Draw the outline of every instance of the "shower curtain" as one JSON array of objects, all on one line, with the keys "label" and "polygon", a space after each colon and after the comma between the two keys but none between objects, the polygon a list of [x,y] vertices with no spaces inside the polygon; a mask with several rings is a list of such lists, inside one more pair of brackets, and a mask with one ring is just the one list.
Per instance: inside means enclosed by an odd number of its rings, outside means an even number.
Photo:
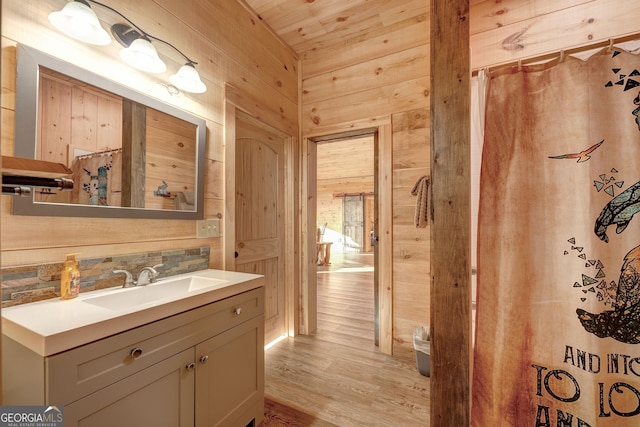
[{"label": "shower curtain", "polygon": [[569,426],[628,427],[640,425],[640,214],[640,159],[640,57],[619,49],[605,49],[585,61],[569,58],[554,64],[506,69],[492,74],[489,90],[481,171],[478,240],[478,293],[473,375],[472,425],[477,427],[498,426]]},{"label": "shower curtain", "polygon": [[74,188],[71,193],[71,203],[101,206],[121,206],[121,198],[122,186],[121,182],[122,172],[122,149],[115,149],[106,151],[77,156],[73,160],[71,168],[73,172]]}]

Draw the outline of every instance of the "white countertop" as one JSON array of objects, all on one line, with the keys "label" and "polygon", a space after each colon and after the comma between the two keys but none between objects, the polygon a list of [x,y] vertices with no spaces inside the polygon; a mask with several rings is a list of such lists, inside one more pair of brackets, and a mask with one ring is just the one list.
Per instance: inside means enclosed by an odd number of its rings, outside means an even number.
[{"label": "white countertop", "polygon": [[2,309],[2,333],[42,356],[48,356],[149,323],[244,292],[264,286],[264,277],[260,275],[219,270],[203,270],[159,279],[158,283],[185,277],[197,277],[210,278],[226,281],[223,285],[201,289],[154,301],[133,307],[115,308],[102,308],[86,301],[98,296],[122,292],[135,292],[138,288],[113,288],[83,293],[71,300],[51,299]]}]

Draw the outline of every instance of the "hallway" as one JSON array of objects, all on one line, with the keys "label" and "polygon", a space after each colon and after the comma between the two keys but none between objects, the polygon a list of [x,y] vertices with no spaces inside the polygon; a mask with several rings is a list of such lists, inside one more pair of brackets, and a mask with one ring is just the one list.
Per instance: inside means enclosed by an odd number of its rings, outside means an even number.
[{"label": "hallway", "polygon": [[380,354],[373,341],[373,254],[339,253],[332,254],[332,265],[318,268],[318,331],[313,335],[286,339],[265,352],[265,394],[268,406],[273,401],[304,413],[296,416],[294,412],[265,419],[263,427],[301,425],[308,426],[423,426],[429,423],[429,378],[420,375],[417,371],[415,359],[409,360]]}]

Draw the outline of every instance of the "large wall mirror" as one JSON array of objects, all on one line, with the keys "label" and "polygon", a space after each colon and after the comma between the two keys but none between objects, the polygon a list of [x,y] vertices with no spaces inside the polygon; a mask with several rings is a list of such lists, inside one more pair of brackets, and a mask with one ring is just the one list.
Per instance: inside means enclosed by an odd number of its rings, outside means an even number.
[{"label": "large wall mirror", "polygon": [[13,198],[13,214],[32,215],[175,219],[201,219],[203,215],[204,158],[206,139],[206,125],[203,119],[24,45],[19,45],[17,63],[15,141],[15,155],[60,163],[73,170],[74,190],[57,192],[35,191],[32,197]]}]

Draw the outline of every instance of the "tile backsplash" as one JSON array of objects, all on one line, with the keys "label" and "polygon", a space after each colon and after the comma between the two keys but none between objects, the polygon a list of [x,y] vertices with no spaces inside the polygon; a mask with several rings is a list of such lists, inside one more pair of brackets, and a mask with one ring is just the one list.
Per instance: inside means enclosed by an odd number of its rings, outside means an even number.
[{"label": "tile backsplash", "polygon": [[[158,268],[160,278],[206,269],[209,267],[210,247],[162,251],[106,257],[83,259],[81,254],[77,256],[80,266],[81,292],[121,286],[124,284],[125,274],[114,274],[113,270],[122,269],[130,271],[135,276],[143,267],[163,264],[163,268]],[[2,307],[6,307],[46,299],[59,297],[60,287],[60,276],[64,259],[57,263],[37,264],[4,268],[0,270],[2,281]]]}]

